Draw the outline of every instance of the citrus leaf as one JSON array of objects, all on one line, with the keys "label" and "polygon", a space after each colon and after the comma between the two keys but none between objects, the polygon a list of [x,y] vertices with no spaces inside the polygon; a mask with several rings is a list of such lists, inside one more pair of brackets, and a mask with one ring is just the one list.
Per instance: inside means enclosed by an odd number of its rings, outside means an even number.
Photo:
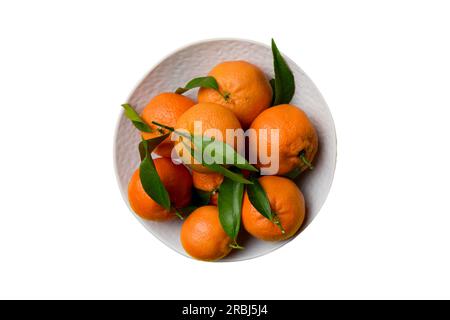
[{"label": "citrus leaf", "polygon": [[[184,140],[183,143],[184,144],[186,148],[190,149],[191,154],[194,159],[204,166],[212,171],[219,173],[232,180],[236,182],[237,182],[245,184],[251,184],[253,183],[246,179],[242,176],[235,173],[231,171],[219,164],[211,162],[213,160],[208,158],[204,159],[204,154],[201,159],[198,158],[194,148],[191,148]],[[202,161],[204,160],[209,160],[207,161]]]},{"label": "citrus leaf", "polygon": [[176,90],[175,93],[180,94],[182,94],[192,89],[200,87],[205,88],[210,88],[219,91],[219,87],[217,82],[215,78],[211,76],[207,76],[205,77],[201,77],[195,78],[188,82],[185,86],[186,87],[181,87]]},{"label": "citrus leaf", "polygon": [[233,165],[238,168],[255,172],[259,171],[252,165],[242,156],[237,152],[228,144],[218,140],[214,140],[209,137],[202,137],[202,144],[200,147],[197,140],[195,135],[193,138],[194,143],[197,148],[202,149],[202,155],[207,147],[213,149],[215,152],[215,158],[220,158],[221,164]]},{"label": "citrus leaf", "polygon": [[147,124],[131,106],[130,104],[123,104],[122,107],[124,108],[125,112],[125,116],[130,120],[131,120],[135,127],[142,132],[146,132],[150,133],[153,132],[152,128]]},{"label": "citrus leaf", "polygon": [[236,182],[243,184],[247,184],[251,185],[253,183],[252,182],[246,179],[241,175],[239,175],[224,167],[218,164],[212,163],[214,164],[203,164],[204,166],[213,171],[222,174],[223,176],[228,178]]},{"label": "citrus leaf", "polygon": [[231,239],[235,240],[239,232],[240,227],[241,215],[242,202],[244,189],[244,184],[236,182],[228,178],[224,178],[224,179],[219,189],[218,205],[219,213],[219,218],[222,226],[224,230],[228,235]]},{"label": "citrus leaf", "polygon": [[257,178],[250,178],[253,184],[247,186],[247,193],[250,201],[254,208],[262,215],[268,219],[272,221],[273,219],[273,215],[271,210],[270,203],[268,199],[265,191],[259,182]]},{"label": "citrus leaf", "polygon": [[143,150],[144,157],[140,165],[140,179],[144,190],[153,200],[166,209],[170,211],[171,204],[169,195],[162,182],[157,172],[152,158],[151,153],[158,144],[160,144],[156,142],[164,140],[168,135],[168,134],[163,136],[148,140],[141,141],[142,147],[139,148]]},{"label": "citrus leaf", "polygon": [[141,162],[140,169],[140,177],[142,185],[145,191],[153,200],[166,209],[169,210],[171,206],[170,199],[168,193],[163,184],[158,174],[154,165],[153,159],[151,157],[147,157]]},{"label": "citrus leaf", "polygon": [[295,179],[300,175],[301,171],[300,167],[295,167],[294,169],[284,175],[286,177],[290,179]]},{"label": "citrus leaf", "polygon": [[170,136],[170,132],[165,134],[151,139],[145,140],[143,139],[139,144],[138,148],[139,148],[140,157],[141,161],[145,158],[147,154],[151,154],[156,147],[163,142],[166,138]]},{"label": "citrus leaf", "polygon": [[148,148],[148,144],[144,142],[146,140],[142,140],[139,144],[138,146],[140,157],[141,163],[144,160],[147,154],[147,152],[146,148]]},{"label": "citrus leaf", "polygon": [[273,77],[269,82],[272,89],[272,97],[271,106],[274,106],[274,103],[276,94],[275,91],[276,93],[275,84],[275,80]]},{"label": "citrus leaf", "polygon": [[[188,139],[192,142],[195,147],[201,150],[201,154],[204,155],[205,150],[209,145],[216,152],[216,156],[221,158],[220,164],[228,164],[236,166],[238,168],[255,172],[259,170],[252,165],[242,156],[238,153],[229,145],[223,142],[218,140],[214,140],[207,136],[193,136],[175,129],[158,123],[154,121],[152,123],[159,126],[174,132],[176,134],[183,137]],[[201,160],[195,159],[205,165]],[[187,145],[184,141],[184,145],[187,146]]]},{"label": "citrus leaf", "polygon": [[293,74],[286,62],[279,51],[274,40],[272,38],[272,48],[274,67],[275,76],[274,83],[275,90],[274,91],[274,98],[273,105],[286,104],[290,102],[295,92],[295,82]]}]

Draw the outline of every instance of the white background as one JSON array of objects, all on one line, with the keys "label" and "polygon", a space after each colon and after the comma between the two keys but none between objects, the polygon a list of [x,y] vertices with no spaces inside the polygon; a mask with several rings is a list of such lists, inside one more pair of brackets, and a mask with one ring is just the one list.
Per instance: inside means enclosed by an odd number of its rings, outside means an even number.
[{"label": "white background", "polygon": [[[450,207],[449,202],[450,156],[448,139],[450,135],[450,8],[447,1],[206,1],[1,1],[0,9],[0,298],[254,298],[450,298]],[[301,236],[278,251],[254,260],[236,263],[205,263],[189,260],[167,248],[144,229],[130,213],[122,199],[114,176],[112,155],[113,135],[120,107],[136,84],[156,62],[174,50],[193,41],[215,37],[241,37],[268,43],[273,36],[282,50],[306,71],[322,92],[334,116],[338,137],[338,165],[331,193],[320,214]]]}]

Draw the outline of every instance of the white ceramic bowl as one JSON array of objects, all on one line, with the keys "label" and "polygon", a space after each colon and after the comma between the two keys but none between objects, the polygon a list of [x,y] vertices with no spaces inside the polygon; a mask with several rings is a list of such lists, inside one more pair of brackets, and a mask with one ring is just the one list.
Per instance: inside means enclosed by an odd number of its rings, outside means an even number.
[{"label": "white ceramic bowl", "polygon": [[[206,75],[212,67],[221,62],[229,60],[246,60],[260,67],[269,78],[273,77],[273,62],[271,50],[269,46],[251,41],[236,39],[216,39],[195,43],[180,49],[167,57],[154,67],[138,85],[127,101],[140,113],[152,97],[162,92],[173,91],[178,87],[183,85],[192,78]],[[322,96],[314,84],[302,70],[288,57],[284,56],[294,74],[296,82],[296,93],[291,103],[303,109],[307,114],[317,130],[319,137],[319,152],[314,162],[314,170],[303,173],[297,180],[298,185],[304,194],[307,208],[306,220],[298,235],[313,221],[326,199],[332,183],[335,169],[337,149],[334,123],[330,112]],[[122,113],[117,126],[115,141],[114,159],[118,182],[124,199],[128,206],[127,191],[128,183],[133,173],[139,165],[139,155],[136,147],[141,138],[137,131]],[[179,235],[182,222],[177,219],[170,222],[155,222],[143,220],[133,213],[136,217],[146,228],[150,232],[169,247],[181,254],[187,256],[180,242]],[[282,246],[289,241],[277,242],[266,242],[246,236],[239,241],[241,245],[245,246],[245,250],[233,250],[231,254],[220,261],[238,261],[254,258],[268,253]],[[197,90],[192,90],[186,95],[196,100]]]}]

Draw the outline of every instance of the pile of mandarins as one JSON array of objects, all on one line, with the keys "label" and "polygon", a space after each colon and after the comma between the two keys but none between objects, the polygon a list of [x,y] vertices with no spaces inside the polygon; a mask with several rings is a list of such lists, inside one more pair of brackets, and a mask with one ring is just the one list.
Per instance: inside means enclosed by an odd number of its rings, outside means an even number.
[{"label": "pile of mandarins", "polygon": [[[300,173],[307,169],[312,169],[312,163],[318,149],[318,136],[307,116],[299,107],[288,104],[272,105],[274,100],[274,89],[264,73],[257,66],[245,61],[228,61],[218,64],[207,74],[217,82],[218,89],[200,85],[196,102],[179,93],[162,93],[152,98],[139,116],[152,129],[141,133],[142,139],[150,140],[168,133],[167,128],[183,129],[193,134],[194,121],[202,121],[202,131],[212,128],[220,131],[225,138],[227,129],[253,129],[257,131],[265,129],[279,129],[279,170],[275,176],[259,176],[258,173],[241,172],[245,178],[252,175],[262,188],[269,203],[273,218],[269,219],[256,209],[249,192],[243,188],[237,203],[241,204],[239,212],[235,212],[245,231],[256,238],[266,241],[278,241],[288,239],[297,233],[305,218],[305,201],[302,193],[292,179],[292,172]],[[142,184],[139,168],[133,175],[129,183],[128,194],[130,206],[140,218],[156,221],[166,221],[180,216],[183,220],[180,237],[182,245],[187,253],[194,258],[206,261],[214,261],[225,257],[233,248],[242,249],[224,228],[218,206],[221,195],[220,191],[225,176],[201,164],[185,164],[171,160],[172,149],[178,143],[167,137],[152,152],[160,157],[153,159],[154,167],[169,196],[171,204],[170,209],[164,208],[148,194]],[[202,204],[192,207],[194,197],[198,200],[199,193],[202,197]],[[265,141],[270,151],[271,139],[269,134]],[[189,214],[180,215],[187,206],[191,208]],[[259,161],[254,167],[260,169],[262,165]],[[162,127],[154,123],[166,125]]]}]

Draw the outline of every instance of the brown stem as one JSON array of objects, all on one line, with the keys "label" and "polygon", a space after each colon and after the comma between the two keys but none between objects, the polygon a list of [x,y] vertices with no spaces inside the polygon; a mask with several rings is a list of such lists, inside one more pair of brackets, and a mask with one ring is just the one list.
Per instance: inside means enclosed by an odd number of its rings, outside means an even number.
[{"label": "brown stem", "polygon": [[155,121],[152,121],[152,123],[158,126],[168,130],[172,132],[176,130],[173,127],[167,126],[163,124],[161,124]]},{"label": "brown stem", "polygon": [[176,130],[172,127],[162,124],[159,123],[155,121],[152,121],[153,124],[165,129],[170,130],[168,131],[174,132],[180,136],[182,136],[189,139],[193,139],[192,138],[191,136],[184,133]]}]

